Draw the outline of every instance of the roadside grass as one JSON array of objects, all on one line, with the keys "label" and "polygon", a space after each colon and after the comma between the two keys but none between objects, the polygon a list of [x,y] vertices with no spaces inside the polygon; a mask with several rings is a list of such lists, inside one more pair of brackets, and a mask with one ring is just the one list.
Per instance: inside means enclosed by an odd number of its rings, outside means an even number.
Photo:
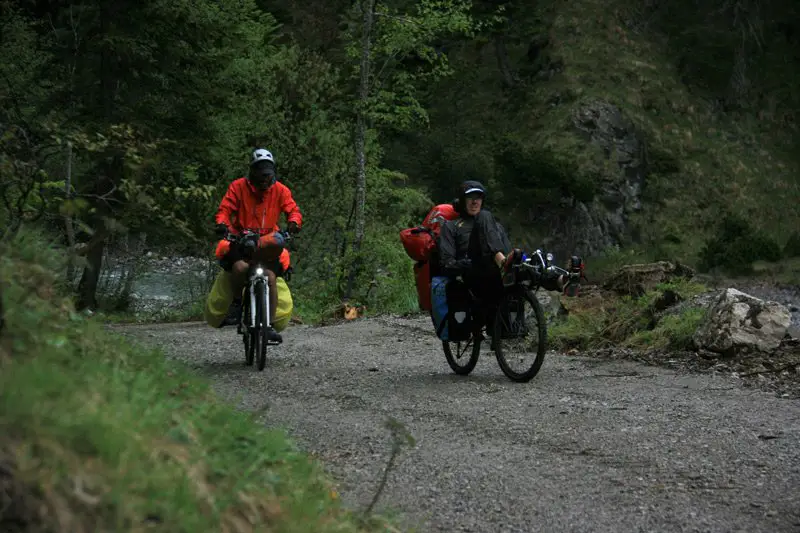
[{"label": "roadside grass", "polygon": [[692,336],[705,315],[705,310],[688,304],[673,314],[658,315],[659,302],[667,296],[674,295],[682,302],[708,290],[704,285],[686,280],[676,280],[669,283],[660,284],[640,297],[617,296],[607,292],[574,299],[561,298],[569,313],[566,317],[556,322],[548,331],[551,347],[559,351],[597,349],[618,346],[649,350],[682,350],[690,347]]},{"label": "roadside grass", "polygon": [[76,313],[54,278],[61,268],[59,251],[27,233],[0,252],[0,283],[5,323],[0,335],[0,464],[4,471],[0,484],[0,530],[115,531],[158,530],[180,532],[220,531],[321,532],[396,531],[392,523],[376,515],[365,516],[345,508],[320,464],[298,449],[283,432],[264,428],[254,417],[218,400],[206,382],[155,350],[145,349],[104,329],[103,325]]}]

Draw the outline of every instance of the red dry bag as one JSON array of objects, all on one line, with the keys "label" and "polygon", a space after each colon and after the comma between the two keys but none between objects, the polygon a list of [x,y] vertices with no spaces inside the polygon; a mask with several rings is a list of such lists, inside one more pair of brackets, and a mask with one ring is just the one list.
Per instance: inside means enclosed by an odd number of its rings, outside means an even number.
[{"label": "red dry bag", "polygon": [[400,238],[407,253],[414,261],[427,261],[436,245],[436,240],[441,230],[441,226],[445,221],[457,218],[458,214],[451,204],[439,204],[431,209],[419,227],[405,229],[400,231]]},{"label": "red dry bag", "polygon": [[419,227],[405,229],[400,231],[401,241],[408,255],[415,261],[414,270],[419,305],[422,310],[431,311],[431,280],[429,259],[436,246],[436,242],[444,222],[457,218],[458,214],[451,204],[438,204],[431,209]]}]

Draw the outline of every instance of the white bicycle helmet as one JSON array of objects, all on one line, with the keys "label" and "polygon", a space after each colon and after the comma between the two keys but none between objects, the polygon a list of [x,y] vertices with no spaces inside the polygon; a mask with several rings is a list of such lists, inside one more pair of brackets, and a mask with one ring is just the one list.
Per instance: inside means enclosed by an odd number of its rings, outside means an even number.
[{"label": "white bicycle helmet", "polygon": [[275,163],[272,153],[268,150],[260,148],[253,151],[250,164],[253,165],[261,161],[267,161]]}]

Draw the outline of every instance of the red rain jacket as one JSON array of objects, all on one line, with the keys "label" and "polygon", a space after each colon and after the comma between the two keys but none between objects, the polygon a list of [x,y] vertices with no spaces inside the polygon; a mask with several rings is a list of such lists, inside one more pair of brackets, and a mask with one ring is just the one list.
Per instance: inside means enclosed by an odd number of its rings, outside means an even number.
[{"label": "red rain jacket", "polygon": [[[232,182],[222,200],[215,218],[216,223],[225,223],[233,233],[240,233],[246,229],[257,231],[262,235],[267,235],[279,229],[278,223],[281,212],[286,213],[288,222],[295,222],[300,228],[302,224],[302,215],[288,187],[279,182],[275,182],[268,190],[264,191],[257,190],[250,182],[246,176]],[[223,240],[217,245],[216,256],[220,259],[228,252],[229,243]],[[280,257],[280,262],[285,269],[289,267],[290,259],[288,250],[284,249]]]}]

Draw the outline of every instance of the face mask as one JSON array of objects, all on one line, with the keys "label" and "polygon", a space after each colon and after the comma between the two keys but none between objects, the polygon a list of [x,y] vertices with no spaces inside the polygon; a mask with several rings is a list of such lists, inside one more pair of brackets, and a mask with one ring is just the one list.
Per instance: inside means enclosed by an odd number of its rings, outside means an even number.
[{"label": "face mask", "polygon": [[273,170],[269,169],[264,169],[251,172],[250,179],[251,183],[259,190],[267,190],[275,181],[275,174]]}]

